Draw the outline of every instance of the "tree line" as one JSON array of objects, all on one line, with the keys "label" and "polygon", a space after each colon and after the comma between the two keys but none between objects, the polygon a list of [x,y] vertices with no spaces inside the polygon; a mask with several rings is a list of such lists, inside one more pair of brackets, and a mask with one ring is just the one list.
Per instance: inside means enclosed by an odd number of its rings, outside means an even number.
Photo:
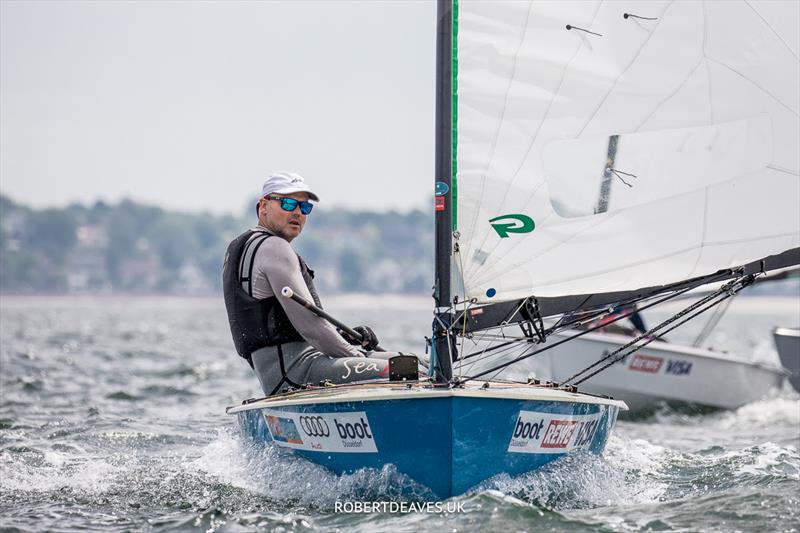
[{"label": "tree line", "polygon": [[[33,209],[0,195],[0,290],[11,292],[133,292],[200,293],[218,292],[221,288],[221,270],[225,250],[230,240],[257,222],[251,210],[241,216],[178,212],[126,200],[111,204],[99,201],[91,205],[74,204],[64,208]],[[319,210],[309,217],[303,235],[294,242],[295,248],[318,274],[316,280],[320,290],[346,292],[409,293],[428,294],[433,280],[433,215],[422,211],[377,213],[343,210],[327,211]]]}]

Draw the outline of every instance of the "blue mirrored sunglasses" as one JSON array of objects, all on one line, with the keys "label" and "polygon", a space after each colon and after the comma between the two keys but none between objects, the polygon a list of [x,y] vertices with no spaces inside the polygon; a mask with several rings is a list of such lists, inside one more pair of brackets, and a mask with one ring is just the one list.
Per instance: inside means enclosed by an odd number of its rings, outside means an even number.
[{"label": "blue mirrored sunglasses", "polygon": [[281,207],[284,211],[291,212],[295,210],[299,205],[300,211],[303,215],[307,215],[313,210],[313,204],[307,201],[301,201],[288,197],[282,197],[267,195],[265,199],[279,201]]}]

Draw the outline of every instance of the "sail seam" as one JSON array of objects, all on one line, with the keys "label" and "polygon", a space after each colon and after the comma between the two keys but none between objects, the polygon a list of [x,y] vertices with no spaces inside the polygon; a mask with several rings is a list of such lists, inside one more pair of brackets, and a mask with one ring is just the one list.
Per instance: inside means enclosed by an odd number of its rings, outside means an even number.
[{"label": "sail seam", "polygon": [[639,48],[634,56],[625,68],[614,81],[611,87],[600,102],[579,132],[574,136],[579,139],[587,127],[591,124],[610,96],[616,89],[621,78],[627,74],[631,67],[636,63],[642,52],[648,44],[655,33],[670,7],[674,4],[670,2],[661,14],[661,16],[648,36]]},{"label": "sail seam", "polygon": [[[497,241],[488,253],[489,255],[493,255],[494,259],[501,260],[509,254],[513,249],[509,250],[509,252],[504,254],[494,254],[494,252],[500,244],[501,242]],[[544,184],[544,182],[540,182],[530,193],[525,201],[526,206],[535,196],[539,190]],[[537,219],[537,224],[541,224],[549,219],[554,213],[552,209],[547,215],[541,218]],[[480,274],[480,272],[473,270],[475,273],[468,277],[467,280],[472,281],[472,280],[476,274]],[[486,243],[488,233],[484,235],[481,246]]]},{"label": "sail seam", "polygon": [[759,16],[764,23],[773,33],[784,45],[791,54],[800,62],[800,58],[783,38],[778,33],[774,28],[755,8],[748,0],[744,0],[746,5],[754,12]]},{"label": "sail seam", "polygon": [[[696,245],[664,254],[658,257],[622,265],[616,265],[610,268],[592,272],[577,276],[555,279],[542,284],[541,286],[545,286],[593,277],[608,273],[614,271],[641,266],[655,262],[698,249]],[[756,242],[768,239],[794,236],[793,231],[784,233],[741,239],[709,242],[704,244],[704,248],[733,244],[741,244],[749,242]],[[509,289],[509,293],[515,289]],[[509,297],[510,300],[516,297]]]},{"label": "sail seam", "polygon": [[705,248],[705,244],[708,226],[708,211],[709,191],[709,187],[704,187],[704,202],[702,230],[702,234],[699,248],[697,258],[690,272],[694,272],[697,268],[703,256],[703,249]]},{"label": "sail seam", "polygon": [[710,65],[708,61],[707,51],[708,33],[708,21],[707,4],[705,0],[702,2],[703,16],[703,38],[702,51],[706,73],[707,79],[709,114],[709,124],[714,124],[714,112],[713,103],[712,78]]},{"label": "sail seam", "polygon": [[800,176],[800,172],[796,170],[789,169],[775,165],[771,164],[770,164],[765,167],[779,172],[784,173],[795,176]]},{"label": "sail seam", "polygon": [[647,115],[633,131],[640,131],[653,116],[660,110],[662,106],[673,98],[686,84],[694,75],[703,64],[705,59],[703,56],[695,66],[677,87],[672,92],[659,102],[656,105],[652,112]]},{"label": "sail seam", "polygon": [[[495,129],[494,136],[490,150],[490,156],[481,173],[482,197],[489,171],[493,164],[499,137],[505,119],[505,115],[508,105],[509,94],[515,80],[518,56],[527,35],[528,23],[533,5],[533,1],[531,0],[526,14],[526,18],[523,24],[523,31],[514,54],[513,72],[509,79],[505,90],[504,101],[500,117],[497,123],[497,128]],[[476,225],[480,211],[476,209],[469,228],[468,233],[472,234]],[[478,248],[481,248],[485,242],[485,237],[484,239]],[[506,188],[506,196],[508,190]],[[555,95],[550,104],[551,105]],[[505,201],[505,195],[503,201]]]},{"label": "sail seam", "polygon": [[523,22],[521,35],[514,52],[512,73],[508,80],[505,90],[503,105],[498,122],[498,126],[495,130],[490,152],[492,154],[485,167],[483,173],[484,177],[488,175],[489,171],[493,164],[497,150],[497,146],[501,130],[504,123],[509,100],[509,94],[515,81],[519,54],[527,37],[529,26],[530,15],[534,5],[533,1],[530,1],[525,20]]},{"label": "sail seam", "polygon": [[727,64],[710,57],[706,56],[706,60],[725,68],[736,74],[750,83],[783,107],[796,116],[800,116],[799,113],[790,107],[777,97],[765,89],[757,83],[734,68]]},{"label": "sail seam", "polygon": [[[533,136],[521,160],[521,162],[512,175],[512,179],[508,184],[505,190],[501,205],[504,204],[510,190],[529,155],[543,126],[549,115],[553,105],[559,94],[568,70],[581,50],[583,45],[579,44],[570,58],[563,67],[559,81]],[[523,205],[527,206],[544,183],[542,179],[532,192],[528,199]],[[595,10],[589,23],[590,26],[596,19],[603,2],[600,2]],[[476,209],[469,232],[473,233],[479,213]],[[488,234],[486,234],[476,249],[481,249],[487,241]],[[493,150],[490,161],[487,165],[486,170],[490,167],[495,155]],[[485,185],[486,175],[482,176],[482,189]],[[495,245],[489,253],[492,254],[499,244],[495,242]],[[470,245],[470,252],[476,246]]]},{"label": "sail seam", "polygon": [[[567,239],[555,243],[550,247],[540,250],[538,254],[543,255],[569,242],[573,239],[582,235],[585,229],[576,232]],[[531,259],[530,257],[525,257],[524,259],[506,267],[509,270],[513,270],[522,265],[530,263]],[[600,223],[604,223],[617,217],[623,211],[609,212],[607,215]],[[538,220],[541,225],[548,220],[555,214],[553,210],[548,215]],[[598,223],[596,220],[591,220],[587,219],[585,224],[591,227],[595,227]],[[479,276],[476,280],[474,276],[468,279],[467,281],[479,283],[485,278]],[[506,257],[509,254],[503,254],[500,258]]]}]

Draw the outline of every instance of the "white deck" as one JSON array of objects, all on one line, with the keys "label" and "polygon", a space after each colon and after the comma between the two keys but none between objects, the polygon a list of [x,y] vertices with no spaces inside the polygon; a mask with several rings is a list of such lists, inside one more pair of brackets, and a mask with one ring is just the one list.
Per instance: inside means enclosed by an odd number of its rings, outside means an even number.
[{"label": "white deck", "polygon": [[566,391],[543,386],[498,383],[492,382],[488,388],[483,388],[483,382],[466,383],[463,388],[435,388],[426,383],[415,383],[410,386],[404,383],[365,383],[309,389],[254,401],[247,404],[228,407],[225,412],[231,414],[246,410],[295,405],[393,400],[453,398],[457,397],[536,401],[547,401],[611,405],[627,411],[627,405],[622,401],[579,393],[571,393]]}]

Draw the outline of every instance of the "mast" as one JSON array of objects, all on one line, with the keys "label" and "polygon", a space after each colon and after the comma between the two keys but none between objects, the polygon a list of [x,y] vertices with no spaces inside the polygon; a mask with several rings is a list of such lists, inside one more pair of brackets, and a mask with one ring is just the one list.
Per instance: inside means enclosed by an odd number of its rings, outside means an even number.
[{"label": "mast", "polygon": [[436,91],[435,158],[435,274],[434,294],[435,304],[432,344],[432,368],[437,382],[446,382],[452,378],[452,366],[449,328],[453,317],[451,296],[451,273],[453,197],[452,190],[452,100],[453,4],[452,0],[438,0],[437,5]]}]

